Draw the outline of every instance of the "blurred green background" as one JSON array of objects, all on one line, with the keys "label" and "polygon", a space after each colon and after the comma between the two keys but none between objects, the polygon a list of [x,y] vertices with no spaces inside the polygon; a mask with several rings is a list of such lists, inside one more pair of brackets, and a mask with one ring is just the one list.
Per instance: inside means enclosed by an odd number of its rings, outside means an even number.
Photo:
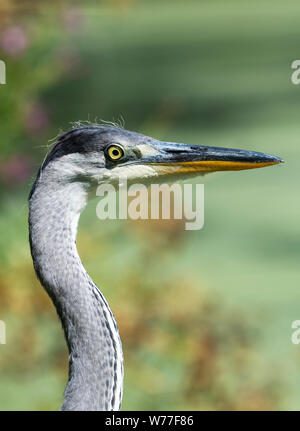
[{"label": "blurred green background", "polygon": [[0,317],[7,325],[7,345],[0,345],[0,410],[57,410],[60,406],[67,377],[67,352],[60,323],[51,302],[34,275],[28,244],[27,197],[35,174],[49,146],[49,140],[78,120],[116,120],[123,115],[126,128],[154,136],[162,140],[250,149],[279,155],[287,162],[283,165],[251,171],[213,174],[197,181],[205,183],[205,228],[199,231],[185,231],[183,221],[99,221],[96,216],[96,200],[89,205],[80,220],[78,248],[85,266],[108,300],[119,324],[125,355],[124,410],[176,409],[213,410],[298,409],[300,405],[300,345],[291,344],[291,322],[300,318],[299,266],[300,250],[299,237],[300,87],[291,83],[291,62],[300,57],[299,1],[274,2],[265,0],[160,1],[132,0],[71,2],[53,0],[50,6],[34,0],[23,2],[0,0],[0,58],[7,63],[7,85],[0,85],[0,234]]}]

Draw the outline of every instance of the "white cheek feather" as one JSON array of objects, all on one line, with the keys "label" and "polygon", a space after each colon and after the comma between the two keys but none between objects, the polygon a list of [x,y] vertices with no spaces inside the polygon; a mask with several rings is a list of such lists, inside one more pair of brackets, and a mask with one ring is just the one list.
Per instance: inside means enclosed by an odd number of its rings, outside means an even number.
[{"label": "white cheek feather", "polygon": [[136,165],[130,165],[117,167],[111,170],[109,180],[112,182],[118,182],[125,178],[128,182],[136,181],[140,183],[150,178],[159,176],[154,167],[146,165],[140,165],[134,164]]}]

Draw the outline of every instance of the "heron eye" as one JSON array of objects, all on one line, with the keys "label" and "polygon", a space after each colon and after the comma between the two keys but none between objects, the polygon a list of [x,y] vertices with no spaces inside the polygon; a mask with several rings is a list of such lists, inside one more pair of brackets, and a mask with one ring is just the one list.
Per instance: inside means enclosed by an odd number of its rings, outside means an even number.
[{"label": "heron eye", "polygon": [[107,149],[107,154],[110,159],[114,161],[118,160],[123,157],[124,153],[124,152],[123,148],[117,145],[110,145]]}]

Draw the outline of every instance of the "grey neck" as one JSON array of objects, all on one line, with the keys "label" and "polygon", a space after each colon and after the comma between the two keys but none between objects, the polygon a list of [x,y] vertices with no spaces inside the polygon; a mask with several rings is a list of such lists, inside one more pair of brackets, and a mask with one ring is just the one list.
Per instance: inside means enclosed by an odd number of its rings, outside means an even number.
[{"label": "grey neck", "polygon": [[83,182],[73,182],[66,184],[51,182],[45,176],[36,182],[30,201],[29,224],[31,251],[35,269],[39,279],[54,303],[62,323],[69,350],[69,378],[66,388],[62,410],[119,410],[122,396],[123,378],[123,366],[122,347],[115,319],[104,297],[85,271],[76,249],[76,236],[78,219],[87,202],[87,185]]}]

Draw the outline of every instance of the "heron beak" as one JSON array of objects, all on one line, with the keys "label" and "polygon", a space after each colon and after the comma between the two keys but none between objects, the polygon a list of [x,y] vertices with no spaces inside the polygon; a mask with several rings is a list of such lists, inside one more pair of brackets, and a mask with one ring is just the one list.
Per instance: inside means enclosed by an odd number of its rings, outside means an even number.
[{"label": "heron beak", "polygon": [[278,157],[259,152],[219,147],[212,147],[196,145],[190,145],[178,143],[162,142],[158,141],[150,144],[155,148],[156,153],[152,155],[148,155],[144,160],[147,164],[155,165],[155,169],[162,174],[173,174],[206,173],[220,171],[227,171],[251,169],[264,167],[274,165],[283,161]]}]

